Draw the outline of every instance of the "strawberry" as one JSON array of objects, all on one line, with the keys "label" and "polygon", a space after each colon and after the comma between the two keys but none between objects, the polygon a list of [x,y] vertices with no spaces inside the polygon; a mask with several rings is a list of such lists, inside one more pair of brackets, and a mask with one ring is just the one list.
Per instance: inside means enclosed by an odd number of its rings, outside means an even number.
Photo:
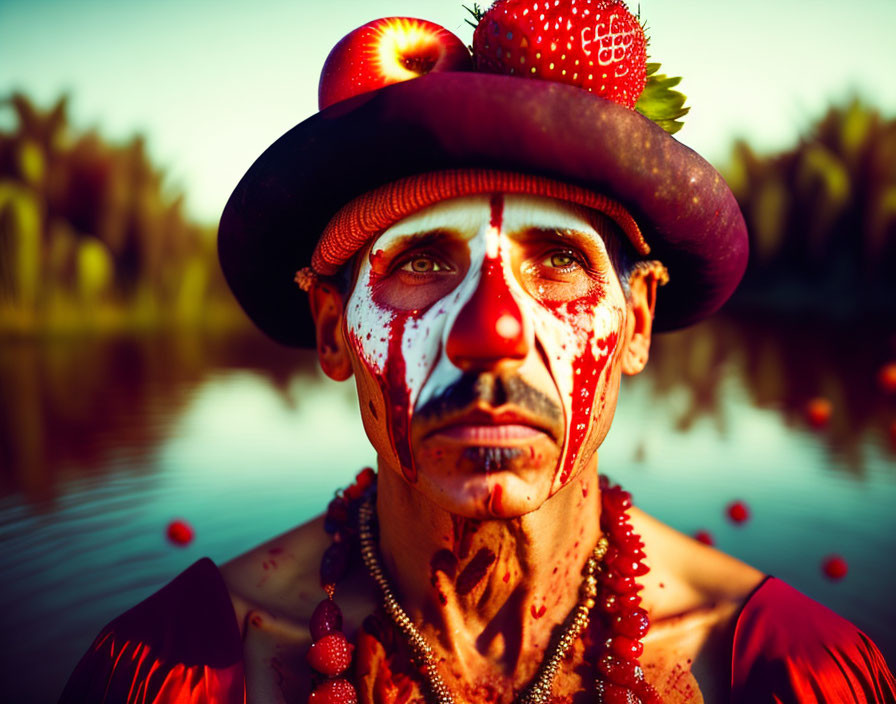
[{"label": "strawberry", "polygon": [[350,666],[354,647],[346,638],[342,632],[334,632],[324,636],[319,640],[313,643],[307,655],[307,661],[313,669],[327,676],[335,676],[343,672]]},{"label": "strawberry", "polygon": [[323,682],[312,692],[308,699],[308,704],[356,704],[358,700],[356,691],[353,685],[345,679],[339,678],[340,679],[328,680]]},{"label": "strawberry", "polygon": [[481,19],[474,32],[473,53],[477,70],[489,72],[534,77],[578,86],[629,108],[634,107],[646,84],[646,38],[638,19],[629,12],[625,4],[618,0],[497,0]]}]

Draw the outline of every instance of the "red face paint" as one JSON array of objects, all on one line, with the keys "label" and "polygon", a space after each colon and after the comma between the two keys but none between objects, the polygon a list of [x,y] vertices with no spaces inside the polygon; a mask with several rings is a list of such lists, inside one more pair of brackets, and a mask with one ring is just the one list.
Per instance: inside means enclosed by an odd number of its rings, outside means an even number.
[{"label": "red face paint", "polygon": [[[499,252],[486,253],[482,263],[480,279],[476,289],[455,319],[446,344],[446,353],[449,359],[463,369],[478,360],[489,360],[525,357],[527,350],[527,343],[523,331],[523,320],[521,311],[508,286]],[[499,230],[503,217],[503,196],[496,195],[491,198],[491,226]]]},{"label": "red face paint", "polygon": [[[406,380],[406,364],[402,349],[402,340],[406,323],[417,311],[395,311],[388,328],[388,350],[381,375],[372,369],[373,376],[377,379],[385,403],[388,420],[387,427],[391,442],[405,478],[413,484],[417,481],[417,473],[410,445],[409,429],[411,412],[410,393]],[[349,331],[352,342],[358,349],[363,347],[355,334]],[[372,281],[369,286],[374,286]]]},{"label": "red face paint", "polygon": [[572,392],[564,458],[559,471],[559,480],[562,485],[568,481],[590,428],[596,390],[618,339],[618,331],[613,331],[603,338],[595,338],[595,312],[606,294],[602,286],[597,286],[588,295],[570,302],[545,300],[541,303],[551,311],[556,318],[573,329],[581,342],[579,350],[572,360]]},{"label": "red face paint", "polygon": [[496,484],[492,489],[489,498],[489,512],[493,515],[501,515],[503,511],[502,496],[503,498],[503,489],[500,484]]}]

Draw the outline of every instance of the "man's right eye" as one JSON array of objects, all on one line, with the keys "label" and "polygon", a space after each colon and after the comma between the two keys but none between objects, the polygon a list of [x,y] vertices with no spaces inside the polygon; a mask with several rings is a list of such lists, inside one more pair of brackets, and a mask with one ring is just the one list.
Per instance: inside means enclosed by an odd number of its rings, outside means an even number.
[{"label": "man's right eye", "polygon": [[404,261],[399,268],[402,271],[417,274],[426,274],[450,271],[450,267],[434,257],[427,254],[415,254]]}]

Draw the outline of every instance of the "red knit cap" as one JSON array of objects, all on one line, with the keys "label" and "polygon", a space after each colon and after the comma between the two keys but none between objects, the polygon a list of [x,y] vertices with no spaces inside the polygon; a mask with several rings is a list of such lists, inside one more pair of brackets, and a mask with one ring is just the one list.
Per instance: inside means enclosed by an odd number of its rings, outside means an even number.
[{"label": "red knit cap", "polygon": [[623,230],[640,256],[646,256],[650,250],[634,219],[620,203],[580,187],[537,176],[492,170],[462,169],[419,174],[386,184],[356,198],[340,209],[327,225],[312,256],[311,268],[317,275],[330,276],[336,274],[349,259],[372,239],[400,220],[428,206],[450,198],[488,193],[522,194],[547,197],[569,202],[606,214]]}]

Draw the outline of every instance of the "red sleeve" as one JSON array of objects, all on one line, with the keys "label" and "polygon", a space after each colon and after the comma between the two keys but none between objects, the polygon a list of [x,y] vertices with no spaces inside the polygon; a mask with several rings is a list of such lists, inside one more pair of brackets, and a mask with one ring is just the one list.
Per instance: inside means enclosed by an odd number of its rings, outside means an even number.
[{"label": "red sleeve", "polygon": [[847,704],[896,703],[896,682],[883,657],[871,640],[852,624],[778,579],[768,578],[748,600],[737,621],[732,652],[732,704],[772,703],[777,704]]},{"label": "red sleeve", "polygon": [[219,704],[245,704],[245,694],[241,640],[229,595],[217,567],[207,558],[197,562],[162,589],[106,626],[72,673],[60,699],[60,704],[104,703],[109,704],[190,704],[204,702]]}]

